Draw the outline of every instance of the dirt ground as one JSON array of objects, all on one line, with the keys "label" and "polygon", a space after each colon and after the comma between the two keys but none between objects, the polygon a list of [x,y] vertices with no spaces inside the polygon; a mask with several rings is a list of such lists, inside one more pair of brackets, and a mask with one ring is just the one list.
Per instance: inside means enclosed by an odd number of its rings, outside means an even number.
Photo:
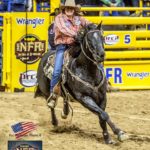
[{"label": "dirt ground", "polygon": [[118,142],[116,137],[109,128],[110,133],[112,137],[117,143],[113,145],[105,145],[102,136],[102,131],[100,127],[98,122],[98,118],[93,114],[81,106],[79,103],[75,102],[71,103],[72,108],[73,106],[74,115],[71,121],[71,114],[67,120],[62,120],[60,116],[62,108],[62,99],[59,99],[59,103],[57,106],[56,110],[59,121],[59,126],[56,130],[50,123],[50,112],[46,105],[46,101],[40,98],[34,99],[33,97],[33,93],[0,93],[0,150],[7,150],[7,144],[8,140],[16,140],[11,129],[11,125],[23,121],[31,121],[38,124],[37,130],[32,132],[28,135],[23,137],[22,140],[43,140],[43,150],[150,150],[150,91],[124,91],[120,92],[108,93],[108,101],[106,110],[109,114],[114,122],[123,130],[129,135],[129,140],[122,142]]}]

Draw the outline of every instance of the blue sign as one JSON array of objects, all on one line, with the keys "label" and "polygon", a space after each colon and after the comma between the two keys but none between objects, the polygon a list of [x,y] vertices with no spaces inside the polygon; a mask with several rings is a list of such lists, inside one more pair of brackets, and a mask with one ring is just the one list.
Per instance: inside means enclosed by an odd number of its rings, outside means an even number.
[{"label": "blue sign", "polygon": [[8,150],[42,150],[42,141],[8,141]]}]

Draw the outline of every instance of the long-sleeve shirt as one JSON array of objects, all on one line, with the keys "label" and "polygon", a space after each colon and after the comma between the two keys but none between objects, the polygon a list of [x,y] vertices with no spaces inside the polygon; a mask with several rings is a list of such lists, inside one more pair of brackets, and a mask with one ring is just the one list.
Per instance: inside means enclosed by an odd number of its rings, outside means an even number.
[{"label": "long-sleeve shirt", "polygon": [[89,25],[89,21],[88,21],[82,17],[78,16],[75,16],[70,20],[65,14],[61,13],[57,16],[56,15],[55,22],[55,27],[54,29],[55,33],[55,37],[54,41],[55,45],[62,44],[73,44],[74,42],[74,36],[76,36],[78,31],[83,27],[87,25],[88,23]]}]

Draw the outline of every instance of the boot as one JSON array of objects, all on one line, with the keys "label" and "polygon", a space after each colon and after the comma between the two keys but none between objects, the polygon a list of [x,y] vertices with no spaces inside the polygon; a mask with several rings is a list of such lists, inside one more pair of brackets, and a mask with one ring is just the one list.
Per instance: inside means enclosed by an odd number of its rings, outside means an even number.
[{"label": "boot", "polygon": [[52,92],[48,98],[47,99],[47,103],[48,107],[52,108],[56,108],[55,107],[57,103],[57,95],[56,94]]}]

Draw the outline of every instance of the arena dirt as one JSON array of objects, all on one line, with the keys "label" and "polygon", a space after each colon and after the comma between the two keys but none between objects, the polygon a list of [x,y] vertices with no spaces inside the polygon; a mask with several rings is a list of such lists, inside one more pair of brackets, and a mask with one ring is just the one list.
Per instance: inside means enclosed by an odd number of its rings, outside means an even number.
[{"label": "arena dirt", "polygon": [[60,116],[62,108],[62,99],[59,99],[59,102],[57,106],[56,111],[59,121],[59,127],[55,128],[51,125],[50,120],[50,112],[46,105],[46,101],[40,98],[34,99],[33,97],[33,93],[0,93],[0,150],[7,150],[7,144],[8,140],[16,140],[11,129],[11,125],[21,121],[31,121],[38,124],[37,130],[22,138],[22,140],[43,140],[43,150],[150,150],[150,91],[126,91],[122,92],[108,93],[108,97],[107,108],[106,110],[109,114],[114,122],[123,130],[129,135],[129,139],[122,143],[117,141],[117,139],[109,128],[110,133],[112,137],[117,143],[113,145],[105,145],[102,136],[102,131],[99,125],[97,116],[93,114],[81,106],[79,103],[75,102],[70,103],[73,108],[74,112],[73,119],[70,114],[67,120],[62,120]]}]

